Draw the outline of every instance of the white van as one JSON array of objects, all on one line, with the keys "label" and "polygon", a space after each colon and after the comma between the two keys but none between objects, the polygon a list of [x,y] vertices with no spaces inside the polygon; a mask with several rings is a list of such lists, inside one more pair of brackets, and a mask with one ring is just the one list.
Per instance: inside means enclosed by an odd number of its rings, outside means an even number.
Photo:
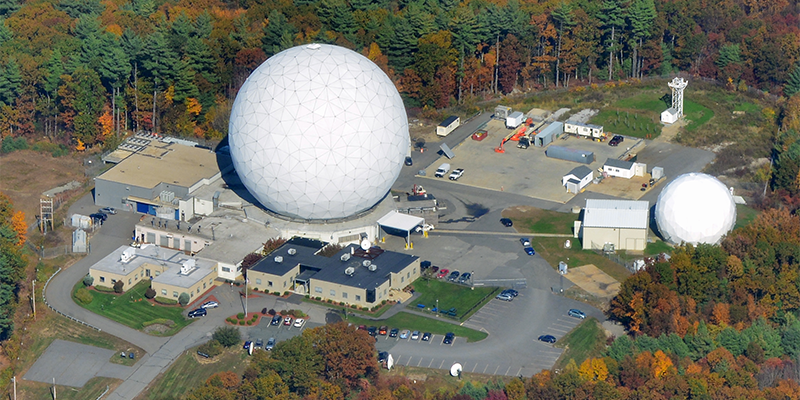
[{"label": "white van", "polygon": [[451,167],[449,163],[444,163],[440,165],[440,166],[436,171],[434,176],[440,178],[446,175],[449,171]]}]

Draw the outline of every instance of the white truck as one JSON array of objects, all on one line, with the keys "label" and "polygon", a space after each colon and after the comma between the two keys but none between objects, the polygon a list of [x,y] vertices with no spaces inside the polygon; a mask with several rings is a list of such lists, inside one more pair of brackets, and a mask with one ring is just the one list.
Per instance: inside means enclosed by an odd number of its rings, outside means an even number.
[{"label": "white truck", "polygon": [[446,175],[449,171],[451,167],[449,163],[444,163],[439,166],[435,173],[435,177],[440,178]]},{"label": "white truck", "polygon": [[517,111],[512,113],[506,117],[506,128],[513,129],[518,127],[524,122],[525,116],[522,112]]}]

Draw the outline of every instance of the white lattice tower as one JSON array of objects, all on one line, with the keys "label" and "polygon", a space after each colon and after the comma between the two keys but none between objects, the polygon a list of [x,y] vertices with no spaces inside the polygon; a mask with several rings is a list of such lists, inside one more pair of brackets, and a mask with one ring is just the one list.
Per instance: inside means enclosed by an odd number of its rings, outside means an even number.
[{"label": "white lattice tower", "polygon": [[682,78],[676,77],[667,85],[672,89],[672,108],[676,110],[677,114],[677,118],[683,118],[683,93],[688,84],[688,81]]},{"label": "white lattice tower", "polygon": [[40,198],[40,219],[39,224],[40,230],[43,234],[47,232],[48,226],[53,230],[53,212],[54,208],[53,203],[53,197],[44,196]]}]

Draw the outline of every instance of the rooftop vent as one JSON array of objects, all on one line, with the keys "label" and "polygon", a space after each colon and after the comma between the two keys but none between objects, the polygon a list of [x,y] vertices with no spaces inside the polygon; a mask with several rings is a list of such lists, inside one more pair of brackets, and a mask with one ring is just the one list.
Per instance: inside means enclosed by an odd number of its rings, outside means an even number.
[{"label": "rooftop vent", "polygon": [[196,270],[196,260],[194,259],[189,259],[182,262],[180,273],[182,275],[187,275],[191,273],[195,268]]},{"label": "rooftop vent", "polygon": [[313,50],[317,50],[321,48],[321,45],[316,43],[312,43],[307,46],[307,48]]},{"label": "rooftop vent", "polygon": [[351,256],[349,253],[344,253],[346,254],[342,254],[340,258],[342,262],[344,262],[349,261],[349,260]]},{"label": "rooftop vent", "polygon": [[362,263],[362,264],[364,267],[368,267],[372,264],[371,260],[364,260]]},{"label": "rooftop vent", "polygon": [[377,266],[376,264],[372,264],[368,266],[369,271],[374,272],[377,270]]},{"label": "rooftop vent", "polygon": [[130,260],[134,258],[135,254],[135,250],[133,247],[129,247],[123,251],[120,257],[120,262],[125,263],[129,262]]},{"label": "rooftop vent", "polygon": [[349,276],[353,276],[355,272],[355,268],[351,267],[347,267],[344,272],[345,274]]},{"label": "rooftop vent", "polygon": [[279,263],[283,262],[283,257],[281,256],[278,256],[274,257],[274,259],[275,263]]},{"label": "rooftop vent", "polygon": [[289,253],[287,254],[294,256],[297,252],[298,251],[294,248],[289,248],[287,252]]}]

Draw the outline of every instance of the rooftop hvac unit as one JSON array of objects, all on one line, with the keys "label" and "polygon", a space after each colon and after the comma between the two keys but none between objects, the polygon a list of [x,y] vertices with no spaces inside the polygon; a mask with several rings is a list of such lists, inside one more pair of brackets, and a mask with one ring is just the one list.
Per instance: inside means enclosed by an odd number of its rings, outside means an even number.
[{"label": "rooftop hvac unit", "polygon": [[120,262],[125,263],[129,262],[135,255],[135,249],[132,247],[127,247],[123,252],[120,257]]},{"label": "rooftop hvac unit", "polygon": [[342,254],[340,258],[343,262],[349,261],[350,257],[350,254],[348,253],[344,253],[346,254]]},{"label": "rooftop hvac unit", "polygon": [[281,256],[277,256],[273,258],[276,263],[280,263],[283,262],[283,257]]},{"label": "rooftop hvac unit", "polygon": [[355,272],[355,268],[351,267],[347,267],[344,272],[346,275],[350,276],[354,275]]},{"label": "rooftop hvac unit", "polygon": [[288,254],[293,256],[294,255],[298,252],[297,251],[295,248],[289,248],[288,250]]},{"label": "rooftop hvac unit", "polygon": [[362,263],[362,264],[364,267],[368,267],[373,263],[369,260],[364,260]]},{"label": "rooftop hvac unit", "polygon": [[372,264],[368,266],[369,271],[375,272],[377,269],[377,265],[373,264]]}]

